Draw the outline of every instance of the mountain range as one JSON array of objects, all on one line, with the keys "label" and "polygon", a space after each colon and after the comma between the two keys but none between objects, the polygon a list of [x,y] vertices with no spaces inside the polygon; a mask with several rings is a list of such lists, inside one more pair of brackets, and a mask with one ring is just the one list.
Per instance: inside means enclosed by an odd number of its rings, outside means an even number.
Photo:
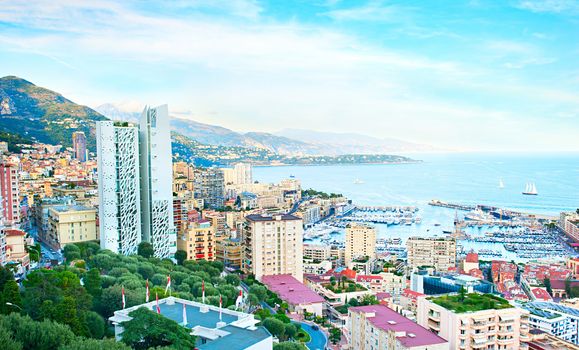
[{"label": "mountain range", "polygon": [[[83,131],[87,136],[87,143],[90,150],[94,151],[96,144],[96,122],[109,119],[138,122],[141,113],[124,111],[113,104],[100,105],[94,109],[74,103],[58,93],[36,85],[26,80],[13,76],[0,77],[0,138],[12,142],[37,141],[52,144],[61,144],[67,147],[71,146],[73,131]],[[380,139],[358,134],[349,133],[343,134],[293,129],[286,129],[276,133],[254,132],[241,133],[221,126],[207,124],[180,117],[172,117],[171,124],[174,133],[191,139],[201,144],[230,147],[240,147],[263,150],[276,154],[287,156],[294,156],[362,154],[390,154],[394,152],[407,152],[431,150],[429,147],[392,139]]]},{"label": "mountain range", "polygon": [[[203,144],[222,146],[257,148],[264,149],[278,154],[299,156],[316,155],[375,154],[390,154],[394,152],[406,153],[438,150],[433,147],[389,138],[382,139],[355,133],[336,133],[297,129],[285,129],[275,133],[257,132],[242,133],[220,126],[203,123],[189,119],[173,116],[171,121],[172,129]],[[137,122],[141,113],[135,112],[123,112],[113,104],[108,103],[94,108],[101,113],[112,119],[118,119],[131,122]]]}]

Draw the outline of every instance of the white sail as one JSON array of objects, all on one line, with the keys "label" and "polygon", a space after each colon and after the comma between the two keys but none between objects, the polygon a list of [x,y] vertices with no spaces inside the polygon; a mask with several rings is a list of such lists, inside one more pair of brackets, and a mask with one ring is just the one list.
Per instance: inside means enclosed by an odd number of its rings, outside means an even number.
[{"label": "white sail", "polygon": [[531,189],[530,193],[535,194],[537,194],[538,193],[535,183],[532,183],[531,188]]},{"label": "white sail", "polygon": [[501,178],[499,181],[499,188],[501,188],[501,189],[505,187],[504,184],[503,180]]}]

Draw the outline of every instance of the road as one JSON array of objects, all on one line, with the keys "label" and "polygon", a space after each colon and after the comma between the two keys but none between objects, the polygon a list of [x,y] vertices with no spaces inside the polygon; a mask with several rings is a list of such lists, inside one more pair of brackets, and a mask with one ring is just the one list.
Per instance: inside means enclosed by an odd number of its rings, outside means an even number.
[{"label": "road", "polygon": [[42,257],[40,265],[42,266],[46,266],[50,264],[51,260],[56,260],[60,263],[62,263],[64,259],[61,253],[54,250],[39,239],[37,229],[33,224],[29,229],[26,230],[34,239],[37,243],[38,241],[41,245],[41,249]]}]

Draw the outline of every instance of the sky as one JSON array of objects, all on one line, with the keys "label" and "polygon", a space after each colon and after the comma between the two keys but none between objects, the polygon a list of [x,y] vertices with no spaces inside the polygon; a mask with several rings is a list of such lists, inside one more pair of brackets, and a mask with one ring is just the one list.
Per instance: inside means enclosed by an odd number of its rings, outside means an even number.
[{"label": "sky", "polygon": [[579,0],[434,0],[422,1],[354,0],[228,0],[154,1],[0,0],[0,76],[15,75],[60,93],[75,102],[93,107],[110,102],[127,112],[138,111],[145,105],[167,104],[174,115],[242,131],[275,132],[285,128],[338,132],[353,132],[384,138],[395,138],[453,149],[495,151],[579,151]]}]

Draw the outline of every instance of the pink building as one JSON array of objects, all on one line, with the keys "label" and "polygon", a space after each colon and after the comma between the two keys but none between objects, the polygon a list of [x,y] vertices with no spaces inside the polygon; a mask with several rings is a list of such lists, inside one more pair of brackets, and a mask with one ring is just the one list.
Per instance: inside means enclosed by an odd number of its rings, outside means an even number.
[{"label": "pink building", "polygon": [[301,314],[305,311],[312,313],[318,316],[322,316],[324,298],[322,297],[289,274],[285,274],[281,275],[271,275],[262,277],[262,283],[266,285],[268,289],[278,294],[280,298],[289,304],[290,311]]},{"label": "pink building", "polygon": [[449,349],[449,344],[446,340],[389,308],[383,305],[367,305],[369,306],[351,307],[348,311],[349,314],[347,326],[351,349],[361,350],[380,349],[446,350]]},{"label": "pink building", "polygon": [[0,166],[0,195],[2,198],[2,202],[3,218],[10,224],[20,222],[20,206],[18,180],[18,170],[16,165],[6,163],[2,163]]}]

